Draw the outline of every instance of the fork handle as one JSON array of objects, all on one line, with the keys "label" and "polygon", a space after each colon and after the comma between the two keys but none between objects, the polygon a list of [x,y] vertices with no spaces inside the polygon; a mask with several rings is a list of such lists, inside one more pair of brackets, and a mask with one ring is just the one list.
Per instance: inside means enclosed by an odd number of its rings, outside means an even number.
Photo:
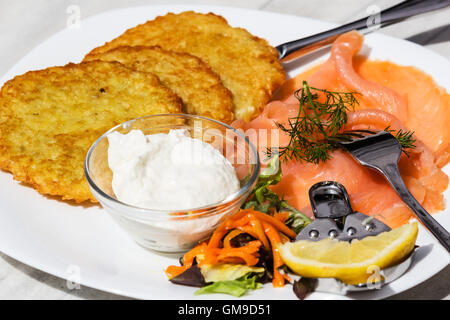
[{"label": "fork handle", "polygon": [[446,249],[450,253],[450,233],[433,218],[421,205],[414,197],[410,192],[404,182],[401,176],[396,164],[388,164],[382,169],[385,175],[390,183],[402,199],[413,211],[418,218],[439,241]]},{"label": "fork handle", "polygon": [[[331,45],[338,36],[344,33],[354,30],[365,31],[370,30],[369,24],[371,17],[365,17],[365,18],[352,22],[330,30],[301,39],[281,44],[275,47],[279,54],[279,59],[283,62],[288,62],[302,56],[313,52],[325,46]],[[379,26],[382,27],[396,23],[416,15],[444,8],[450,5],[450,0],[406,0],[392,7],[385,9],[379,13]]]}]

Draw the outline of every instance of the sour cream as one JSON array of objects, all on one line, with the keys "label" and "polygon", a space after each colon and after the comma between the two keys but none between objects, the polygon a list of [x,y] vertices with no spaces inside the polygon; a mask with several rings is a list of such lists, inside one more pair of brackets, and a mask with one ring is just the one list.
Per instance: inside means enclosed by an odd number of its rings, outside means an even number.
[{"label": "sour cream", "polygon": [[114,132],[109,135],[108,164],[113,173],[112,188],[118,200],[125,203],[139,207],[158,210],[171,210],[182,211],[214,204],[222,201],[239,190],[240,186],[235,170],[229,161],[216,149],[209,144],[200,140],[191,138],[185,130],[172,130],[168,133],[145,135],[141,130],[133,130],[126,134]]}]

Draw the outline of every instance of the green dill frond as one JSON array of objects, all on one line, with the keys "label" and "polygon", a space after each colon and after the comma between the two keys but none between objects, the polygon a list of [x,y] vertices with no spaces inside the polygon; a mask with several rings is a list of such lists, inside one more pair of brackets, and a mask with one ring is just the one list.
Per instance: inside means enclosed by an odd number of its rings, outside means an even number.
[{"label": "green dill frond", "polygon": [[[283,132],[291,138],[287,146],[266,149],[266,153],[270,156],[277,154],[284,161],[303,161],[317,164],[329,160],[333,151],[341,147],[339,142],[346,141],[350,141],[355,138],[362,138],[371,131],[365,130],[342,131],[347,123],[347,111],[353,111],[355,106],[359,103],[355,96],[359,94],[358,92],[338,92],[315,88],[308,85],[306,81],[303,81],[302,87],[293,94],[299,100],[299,110],[297,116],[288,119],[288,123],[285,125],[276,122],[276,126]],[[414,132],[401,130],[395,132],[388,127],[385,131],[392,133],[397,139],[402,146],[402,151],[408,156],[407,149],[415,148],[415,140],[413,136]]]},{"label": "green dill frond", "polygon": [[406,130],[401,129],[396,132],[388,126],[388,127],[383,130],[387,132],[388,132],[394,135],[394,136],[399,142],[402,147],[402,151],[405,155],[409,156],[408,151],[408,149],[412,149],[417,148],[415,144],[416,140],[413,135],[414,135],[414,131],[410,130]]},{"label": "green dill frond", "polygon": [[290,141],[288,145],[284,147],[274,148],[268,148],[267,154],[272,155],[276,153],[285,161],[291,160],[317,163],[330,159],[331,152],[338,148],[337,144],[331,141],[342,130],[347,121],[347,111],[352,111],[358,102],[355,96],[357,92],[336,92],[310,87],[304,80],[302,87],[293,94],[299,101],[299,110],[297,116],[289,119],[287,125],[276,123],[278,128],[290,137]]}]

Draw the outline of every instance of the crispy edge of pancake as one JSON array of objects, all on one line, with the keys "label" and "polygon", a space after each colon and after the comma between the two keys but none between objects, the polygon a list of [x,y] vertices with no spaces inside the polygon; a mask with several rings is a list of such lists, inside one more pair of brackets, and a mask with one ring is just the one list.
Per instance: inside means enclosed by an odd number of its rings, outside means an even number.
[{"label": "crispy edge of pancake", "polygon": [[170,88],[183,100],[187,113],[199,115],[215,119],[230,124],[233,120],[233,100],[231,92],[223,85],[219,76],[204,62],[199,58],[190,54],[165,50],[158,46],[120,46],[105,52],[90,55],[86,57],[85,61],[97,60],[110,61],[117,61],[134,70],[152,73],[158,77],[162,84]]},{"label": "crispy edge of pancake", "polygon": [[[91,51],[87,56],[110,50],[116,47],[126,45],[132,46],[139,45],[158,45],[168,50],[187,52],[200,58],[211,66],[213,70],[220,76],[225,86],[232,92],[235,106],[234,112],[236,119],[243,119],[247,121],[257,116],[271,99],[274,92],[286,79],[286,74],[278,58],[278,52],[264,39],[254,36],[244,29],[231,27],[224,17],[212,13],[204,14],[188,11],[179,14],[169,13],[127,30],[120,36]],[[203,35],[210,34],[209,38],[212,42],[204,45],[203,53],[200,47],[204,43],[198,43],[192,48],[183,48],[184,42],[189,42],[198,29]],[[218,40],[221,36],[223,40],[227,37],[235,37],[230,40],[231,46],[222,45]],[[221,59],[229,56],[240,58],[239,64],[227,59]],[[218,51],[218,46],[227,51],[221,53],[221,58],[214,57]],[[177,31],[188,34],[184,37],[177,38]],[[243,40],[245,44],[240,44]]]},{"label": "crispy edge of pancake", "polygon": [[[84,175],[83,165],[84,157],[92,143],[102,134],[112,127],[118,124],[136,117],[154,113],[180,113],[182,109],[181,99],[169,89],[160,84],[157,77],[146,73],[131,70],[117,62],[104,62],[99,60],[77,64],[70,63],[65,66],[51,67],[43,70],[31,71],[15,77],[4,84],[0,91],[0,169],[11,172],[14,179],[22,182],[34,188],[42,194],[65,200],[72,200],[78,203],[85,201],[97,202],[91,193]],[[95,81],[99,81],[105,84],[111,84],[107,81],[126,81],[129,87],[134,80],[140,96],[129,95],[129,99],[124,99],[122,103],[127,103],[135,99],[143,101],[141,87],[152,87],[152,93],[160,94],[156,98],[160,107],[156,103],[152,108],[149,104],[147,114],[134,114],[135,109],[128,115],[118,113],[117,120],[97,120],[95,128],[75,128],[68,133],[52,128],[39,127],[39,120],[34,123],[27,123],[27,116],[40,113],[45,110],[45,106],[56,109],[60,102],[56,99],[49,98],[48,105],[39,88],[47,93],[64,94],[64,88],[69,87],[71,96],[79,94],[83,86],[87,95],[92,84],[98,94],[103,94],[99,90]],[[28,153],[34,151],[32,147],[25,152],[14,152],[13,148],[17,148],[16,137],[12,136],[18,134],[24,144],[37,143],[39,147],[46,155],[41,160]],[[59,147],[64,151],[59,153],[60,166],[56,170],[49,156]],[[32,130],[21,135],[18,131],[18,124],[28,127],[37,126],[40,130]],[[39,136],[52,137],[56,144],[47,143],[39,144]],[[27,111],[28,105],[33,105],[33,101],[43,106],[40,110],[31,109]],[[57,119],[57,109],[42,121]],[[56,171],[61,170],[73,175],[67,178]],[[85,97],[86,104],[95,100],[95,96]],[[61,108],[74,108],[74,102],[70,102]],[[55,131],[46,136],[41,130]],[[124,94],[119,87],[115,95]],[[30,96],[24,95],[31,88]],[[110,106],[105,104],[101,107],[105,109]],[[107,93],[112,87],[106,87]],[[89,139],[88,143],[82,139]],[[66,127],[69,122],[66,118]],[[142,106],[136,106],[137,110]]]}]

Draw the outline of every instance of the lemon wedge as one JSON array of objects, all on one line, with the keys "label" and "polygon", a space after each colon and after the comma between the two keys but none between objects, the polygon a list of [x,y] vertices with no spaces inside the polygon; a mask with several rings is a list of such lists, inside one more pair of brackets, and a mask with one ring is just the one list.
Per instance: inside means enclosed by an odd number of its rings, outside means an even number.
[{"label": "lemon wedge", "polygon": [[387,267],[397,264],[410,254],[414,247],[418,232],[418,224],[415,222],[387,232],[384,232],[376,236],[367,237],[361,240],[354,240],[350,242],[327,239],[321,240],[316,242],[304,240],[282,244],[278,246],[279,253],[287,266],[296,273],[301,276],[311,278],[336,278],[348,284],[358,284],[373,280],[373,274]]}]

